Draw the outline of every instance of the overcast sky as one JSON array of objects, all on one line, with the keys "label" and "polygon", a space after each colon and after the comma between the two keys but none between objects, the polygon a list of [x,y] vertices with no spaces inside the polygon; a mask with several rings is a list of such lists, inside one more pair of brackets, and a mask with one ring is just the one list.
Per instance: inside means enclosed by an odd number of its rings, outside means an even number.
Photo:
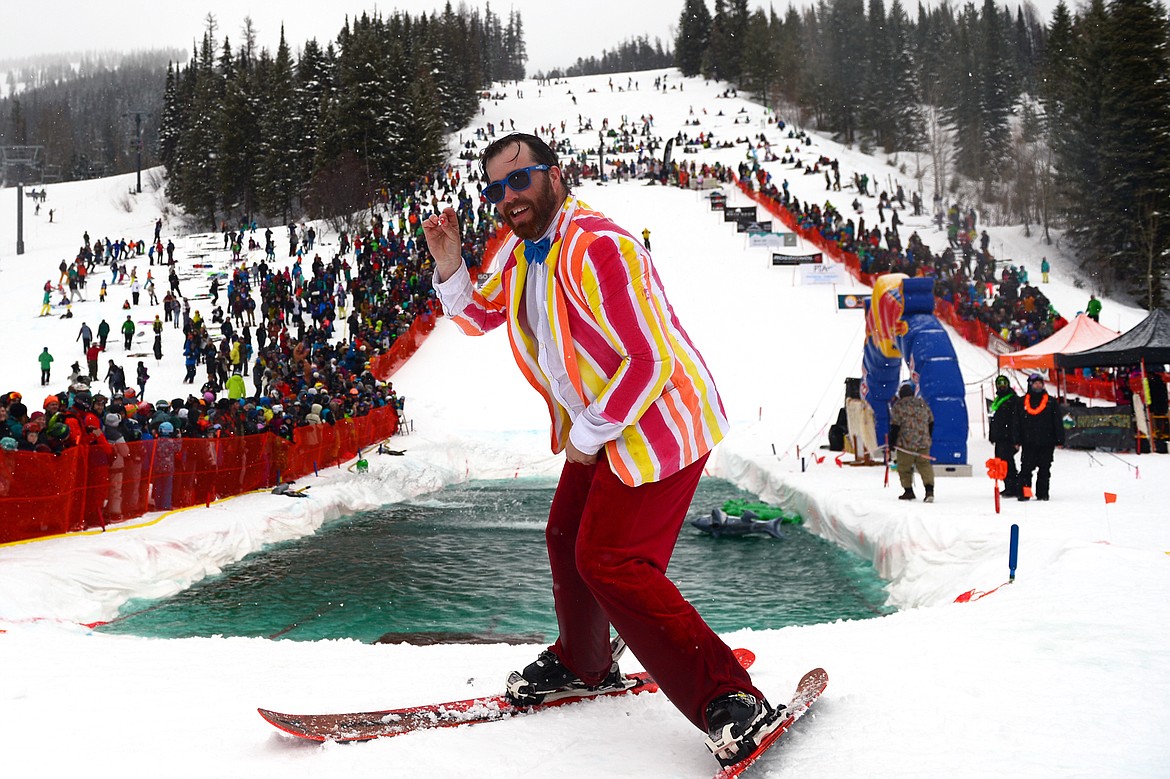
[{"label": "overcast sky", "polygon": [[[18,0],[0,27],[0,60],[61,51],[140,49],[176,47],[189,51],[193,41],[201,37],[207,13],[214,14],[219,24],[218,41],[229,35],[235,45],[240,39],[244,17],[250,16],[259,34],[259,45],[275,51],[282,23],[293,51],[311,37],[323,44],[334,39],[347,14],[354,16],[377,9],[387,15],[396,9],[416,14],[443,10],[443,0],[395,0],[388,2],[313,0],[197,0],[191,2],[168,0],[55,0],[48,7],[26,0]],[[670,47],[684,0],[599,0],[568,6],[544,0],[496,0],[491,9],[503,18],[514,8],[521,12],[529,57],[528,73],[567,66],[635,36],[661,37],[664,46]],[[1046,23],[1057,0],[1033,0]],[[902,0],[909,13],[915,13],[918,0]],[[789,6],[787,0],[775,0],[774,6],[780,13]],[[469,0],[468,7],[484,8],[483,0]],[[751,0],[750,7],[768,7],[768,3]],[[809,5],[813,0],[796,0],[797,8]],[[1014,9],[1019,0],[1009,0],[1008,5]]]},{"label": "overcast sky", "polygon": [[[171,46],[191,50],[193,40],[201,37],[207,13],[214,14],[219,24],[218,40],[230,35],[234,46],[240,39],[244,18],[250,16],[259,33],[259,44],[275,51],[282,23],[293,50],[312,37],[323,43],[335,39],[346,18],[377,10],[388,16],[395,9],[415,14],[443,11],[444,0],[395,0],[388,2],[313,0],[197,0],[190,2],[131,0],[55,0],[48,8],[22,0],[0,27],[0,59],[63,51],[162,48]],[[490,4],[494,13],[505,18],[513,7],[521,13],[529,57],[528,72],[573,64],[577,58],[593,56],[623,40],[642,35],[661,38],[665,48],[672,46],[673,29],[683,6],[682,0],[597,0],[574,7],[575,18],[560,10],[566,6],[543,0],[497,0]],[[465,5],[483,10],[484,0],[471,0]]]}]

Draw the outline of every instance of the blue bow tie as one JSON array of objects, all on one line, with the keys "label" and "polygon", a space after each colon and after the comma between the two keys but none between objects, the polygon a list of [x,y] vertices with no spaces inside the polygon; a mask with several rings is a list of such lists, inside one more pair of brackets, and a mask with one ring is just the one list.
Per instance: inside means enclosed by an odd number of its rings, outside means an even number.
[{"label": "blue bow tie", "polygon": [[530,264],[543,264],[550,250],[552,242],[550,238],[546,237],[538,241],[525,240],[525,257]]}]

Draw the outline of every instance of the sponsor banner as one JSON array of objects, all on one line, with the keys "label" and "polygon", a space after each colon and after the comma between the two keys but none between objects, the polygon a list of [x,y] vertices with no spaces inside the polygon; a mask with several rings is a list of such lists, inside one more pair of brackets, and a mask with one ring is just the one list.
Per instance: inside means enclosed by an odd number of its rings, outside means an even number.
[{"label": "sponsor banner", "polygon": [[726,205],[726,195],[720,190],[716,190],[710,193],[710,207],[712,211],[720,210],[724,210]]},{"label": "sponsor banner", "polygon": [[772,265],[777,266],[802,265],[811,264],[820,264],[824,261],[822,253],[818,252],[813,254],[795,255],[791,255],[776,253],[772,253]]},{"label": "sponsor banner", "polygon": [[1016,350],[1006,341],[993,332],[989,332],[988,339],[988,350],[993,354],[999,355],[1004,354],[1009,354]]},{"label": "sponsor banner", "polygon": [[795,233],[775,233],[777,232],[759,233],[749,232],[748,241],[749,247],[767,247],[771,248],[794,247],[797,245],[797,237]]},{"label": "sponsor banner", "polygon": [[1071,448],[1089,449],[1099,447],[1114,450],[1133,450],[1135,446],[1135,422],[1132,408],[1127,406],[1098,407],[1070,406],[1062,408],[1065,431],[1065,446]]},{"label": "sponsor banner", "polygon": [[801,265],[801,282],[805,285],[840,284],[845,282],[847,277],[843,265],[835,264],[809,264]]},{"label": "sponsor banner", "polygon": [[757,208],[754,206],[747,206],[743,207],[724,207],[724,221],[743,221],[746,223],[751,223],[757,221]]},{"label": "sponsor banner", "polygon": [[758,233],[771,233],[773,222],[769,219],[768,221],[758,222],[754,221],[746,224],[742,221],[737,221],[737,232]]},{"label": "sponsor banner", "polygon": [[847,293],[847,294],[837,294],[837,308],[843,310],[857,310],[864,311],[866,302],[870,299],[869,293]]}]

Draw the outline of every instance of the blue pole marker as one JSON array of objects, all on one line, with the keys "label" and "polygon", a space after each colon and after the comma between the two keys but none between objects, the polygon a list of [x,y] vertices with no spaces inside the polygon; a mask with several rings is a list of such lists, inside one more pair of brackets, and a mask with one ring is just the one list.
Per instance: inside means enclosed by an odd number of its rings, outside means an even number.
[{"label": "blue pole marker", "polygon": [[1014,582],[1018,559],[1019,533],[1019,528],[1018,524],[1012,524],[1010,531],[1009,556],[1009,583]]}]

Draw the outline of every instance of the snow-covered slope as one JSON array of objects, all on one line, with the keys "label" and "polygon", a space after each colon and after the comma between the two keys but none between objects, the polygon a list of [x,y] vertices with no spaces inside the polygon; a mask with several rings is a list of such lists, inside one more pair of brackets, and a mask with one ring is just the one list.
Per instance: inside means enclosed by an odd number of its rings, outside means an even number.
[{"label": "snow-covered slope", "polygon": [[[956,341],[969,393],[973,478],[939,479],[935,505],[900,503],[879,469],[839,468],[818,449],[842,402],[844,377],[859,375],[863,328],[860,313],[836,311],[831,287],[802,287],[791,269],[773,268],[766,249],[750,249],[698,193],[633,183],[580,186],[579,196],[635,233],[650,228],[655,259],[674,307],[705,356],[720,386],[734,430],[708,466],[711,473],[800,510],[811,530],[874,562],[901,612],[874,620],[731,634],[728,641],[757,651],[754,679],[779,699],[814,664],[829,669],[831,686],[815,710],[752,774],[759,776],[1162,776],[1168,760],[1170,593],[1170,457],[1058,451],[1049,503],[1007,503],[997,515],[982,464],[992,453],[982,438],[981,398],[996,368],[989,354]],[[436,732],[358,746],[306,746],[274,731],[253,712],[258,705],[287,710],[352,710],[464,697],[498,690],[506,672],[529,661],[537,647],[367,646],[352,641],[300,642],[251,639],[148,640],[95,634],[76,624],[111,618],[130,597],[162,597],[268,543],[301,535],[344,513],[410,497],[464,479],[556,474],[543,405],[517,374],[503,333],[467,339],[445,320],[394,380],[417,431],[399,442],[409,456],[376,458],[366,477],[340,470],[314,478],[310,501],[252,494],[162,517],[151,515],[109,532],[0,547],[0,725],[11,775],[71,776],[100,766],[127,776],[349,777],[358,774],[502,777],[703,777],[716,768],[696,731],[659,695],[603,702],[482,728]],[[77,303],[72,320],[37,319],[41,286],[78,247],[82,235],[147,238],[166,206],[153,185],[142,196],[127,195],[133,176],[52,187],[39,217],[26,205],[26,255],[15,257],[13,219],[0,219],[0,326],[7,335],[0,384],[39,406],[35,355],[46,345],[56,356],[55,387],[82,350],[74,341],[81,321],[121,320],[122,287],[105,303]],[[510,120],[527,131],[564,120],[580,145],[596,145],[596,131],[575,135],[578,113],[599,125],[652,114],[657,135],[714,131],[718,139],[764,133],[782,149],[786,143],[758,105],[719,96],[725,86],[670,76],[683,90],[651,91],[654,74],[641,74],[639,92],[609,93],[605,77],[575,79],[559,86],[509,85],[507,99],[486,104],[480,124]],[[1046,292],[1067,317],[1088,300],[1057,251],[1024,238],[1019,228],[990,228],[994,243],[1038,275],[1039,257],[1047,253],[1055,268]],[[168,330],[147,397],[182,393],[178,332]],[[896,169],[826,140],[810,154],[840,157],[844,182],[855,170],[892,181]],[[990,591],[1007,580],[1008,527],[1022,527],[1018,581],[972,604],[951,603],[964,590]],[[771,166],[800,199],[824,200],[823,180]],[[1101,322],[1124,329],[1144,313],[1107,300]],[[183,266],[216,237],[174,235]],[[742,146],[696,154],[698,160],[739,163]],[[922,219],[906,217],[905,233],[917,229],[936,247],[944,238]],[[0,214],[14,213],[14,190],[0,191]],[[740,571],[784,583],[787,571]],[[1106,507],[1102,492],[1116,492],[1119,502]],[[144,305],[134,318],[154,317]]]}]

